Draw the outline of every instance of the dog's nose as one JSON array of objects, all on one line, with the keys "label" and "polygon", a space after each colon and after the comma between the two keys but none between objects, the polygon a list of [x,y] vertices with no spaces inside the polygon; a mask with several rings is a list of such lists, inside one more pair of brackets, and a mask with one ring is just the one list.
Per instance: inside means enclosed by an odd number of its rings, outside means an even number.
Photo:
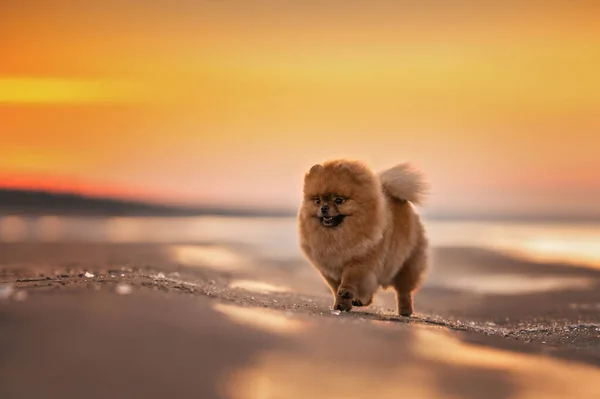
[{"label": "dog's nose", "polygon": [[328,213],[329,209],[329,206],[327,205],[323,205],[321,208],[321,213],[325,214]]}]

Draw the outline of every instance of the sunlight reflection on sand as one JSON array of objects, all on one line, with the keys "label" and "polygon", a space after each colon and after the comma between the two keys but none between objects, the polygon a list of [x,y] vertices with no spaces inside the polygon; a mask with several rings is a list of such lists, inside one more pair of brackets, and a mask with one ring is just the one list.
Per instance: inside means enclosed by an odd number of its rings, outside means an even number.
[{"label": "sunlight reflection on sand", "polygon": [[[486,378],[492,378],[494,385],[505,385],[512,390],[510,399],[529,399],[598,398],[600,394],[600,370],[586,365],[557,360],[535,355],[528,355],[476,346],[464,343],[448,333],[422,328],[416,328],[410,334],[409,346],[400,346],[389,348],[387,362],[374,355],[371,359],[357,358],[350,350],[343,356],[320,345],[305,347],[308,352],[297,353],[282,351],[270,351],[261,355],[253,366],[243,368],[230,375],[225,388],[226,394],[234,399],[303,399],[312,397],[335,398],[356,398],[359,392],[368,392],[368,397],[382,399],[460,397],[447,392],[447,382],[439,379],[446,375],[453,375],[453,384],[461,385],[477,396],[468,397],[488,397],[491,387],[484,383],[473,384],[472,370],[485,370],[491,372]],[[385,347],[379,347],[378,351],[386,352]],[[398,360],[389,359],[396,356]]]},{"label": "sunlight reflection on sand", "polygon": [[429,371],[423,368],[418,369],[410,365],[402,367],[390,368],[386,370],[352,367],[340,361],[319,357],[317,361],[311,354],[304,355],[273,351],[262,355],[255,366],[240,370],[231,377],[226,388],[226,396],[235,399],[282,399],[331,398],[375,398],[380,399],[417,398],[438,398],[435,389],[430,386]]},{"label": "sunlight reflection on sand", "polygon": [[251,262],[246,258],[238,255],[230,249],[219,246],[176,245],[169,248],[175,261],[183,265],[195,267],[206,267],[221,270],[236,271],[242,269],[247,268]]},{"label": "sunlight reflection on sand", "polygon": [[[15,242],[36,240],[72,242],[151,243],[171,244],[180,243],[218,243],[224,245],[243,245],[262,257],[282,261],[295,261],[304,259],[298,246],[297,223],[294,217],[274,218],[211,217],[116,217],[104,218],[65,216],[52,217],[42,216],[0,216],[0,242]],[[538,262],[558,262],[600,268],[600,224],[537,223],[425,220],[427,231],[433,247],[474,247],[498,251],[507,255]]]},{"label": "sunlight reflection on sand", "polygon": [[0,241],[5,242],[18,242],[24,240],[26,237],[28,232],[28,228],[26,220],[24,218],[16,216],[5,216],[0,218]]},{"label": "sunlight reflection on sand", "polygon": [[58,241],[62,235],[63,226],[59,217],[55,216],[43,216],[38,219],[35,224],[35,231],[36,237],[40,240],[45,242],[49,242]]},{"label": "sunlight reflection on sand", "polygon": [[278,286],[264,282],[249,280],[234,280],[229,284],[230,288],[237,288],[252,292],[260,293],[264,294],[289,292],[291,290],[289,288],[282,286]]},{"label": "sunlight reflection on sand", "polygon": [[262,308],[254,308],[231,305],[220,303],[213,304],[213,309],[229,317],[232,321],[260,329],[268,332],[272,332],[284,334],[294,333],[305,329],[309,326],[300,320],[287,317],[284,313],[270,309]]},{"label": "sunlight reflection on sand", "polygon": [[561,262],[569,264],[583,265],[600,268],[600,237],[588,237],[584,238],[577,238],[572,241],[567,242],[563,239],[555,238],[541,238],[522,243],[518,250],[509,251],[510,254],[540,263],[551,262]]},{"label": "sunlight reflection on sand", "polygon": [[476,247],[494,250],[525,260],[537,262],[559,262],[596,268],[600,268],[600,228],[596,225],[578,225],[545,223],[537,224],[520,223],[435,221],[428,224],[428,231],[432,245],[451,247]]},{"label": "sunlight reflection on sand", "polygon": [[468,366],[509,372],[519,382],[520,390],[513,398],[519,399],[558,398],[574,397],[581,398],[598,398],[600,394],[600,370],[593,367],[577,363],[562,361],[540,356],[505,351],[467,344],[456,339],[446,332],[432,331],[421,327],[416,329],[416,339],[413,349],[418,356],[454,366]]},{"label": "sunlight reflection on sand", "polygon": [[430,282],[430,287],[438,286],[446,288],[462,290],[480,294],[505,295],[512,295],[566,290],[573,289],[577,290],[590,288],[595,285],[595,280],[585,278],[567,277],[553,277],[533,276],[506,274],[493,274],[495,275],[462,276],[454,276],[450,279],[446,279],[440,282]]}]

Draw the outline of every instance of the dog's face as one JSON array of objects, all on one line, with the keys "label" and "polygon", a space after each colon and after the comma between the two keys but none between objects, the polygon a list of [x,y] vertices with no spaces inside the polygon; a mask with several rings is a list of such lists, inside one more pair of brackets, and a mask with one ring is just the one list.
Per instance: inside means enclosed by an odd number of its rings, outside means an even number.
[{"label": "dog's face", "polygon": [[355,225],[367,222],[372,216],[380,196],[380,186],[372,173],[361,163],[350,161],[331,161],[321,165],[314,165],[305,176],[304,185],[304,198],[301,211],[307,216],[324,228],[335,229],[342,228],[348,224]]},{"label": "dog's face", "polygon": [[318,219],[324,227],[338,227],[344,220],[344,218],[349,215],[344,212],[344,204],[350,199],[346,196],[341,194],[329,193],[322,193],[313,197],[313,202],[317,208],[316,213]]}]

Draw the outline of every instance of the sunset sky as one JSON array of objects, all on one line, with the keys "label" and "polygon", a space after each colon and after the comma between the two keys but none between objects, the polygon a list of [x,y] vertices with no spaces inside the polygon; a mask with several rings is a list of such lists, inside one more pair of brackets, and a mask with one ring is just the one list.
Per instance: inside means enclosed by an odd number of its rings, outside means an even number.
[{"label": "sunset sky", "polygon": [[5,1],[0,4],[0,186],[36,188],[201,205],[292,208],[299,204],[303,171],[323,159],[342,156],[364,159],[377,169],[408,160],[427,173],[432,193],[426,209],[433,213],[523,213],[600,214],[600,4],[591,1],[505,2],[429,1],[196,1],[186,0],[26,1]]}]

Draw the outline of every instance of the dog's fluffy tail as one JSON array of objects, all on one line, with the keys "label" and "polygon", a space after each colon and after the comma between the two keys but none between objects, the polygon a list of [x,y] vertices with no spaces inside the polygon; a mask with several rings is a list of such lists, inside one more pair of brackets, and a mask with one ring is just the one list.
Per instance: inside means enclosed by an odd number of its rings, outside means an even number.
[{"label": "dog's fluffy tail", "polygon": [[409,163],[402,163],[391,168],[384,170],[378,174],[384,190],[394,198],[409,201],[417,205],[419,205],[423,203],[427,194],[428,187],[422,174],[411,166]]}]

